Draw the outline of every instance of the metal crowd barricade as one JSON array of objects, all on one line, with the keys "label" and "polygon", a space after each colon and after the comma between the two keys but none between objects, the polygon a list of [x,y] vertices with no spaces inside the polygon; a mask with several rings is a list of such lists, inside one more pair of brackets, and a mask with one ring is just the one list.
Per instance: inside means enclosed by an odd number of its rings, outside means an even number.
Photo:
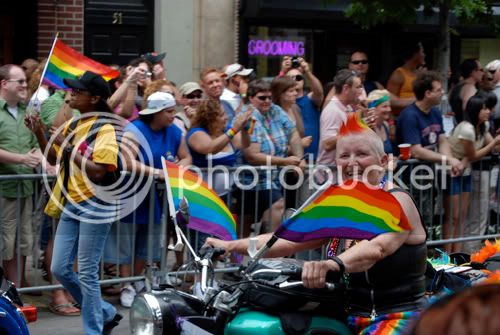
[{"label": "metal crowd barricade", "polygon": [[[444,208],[445,195],[441,186],[442,180],[436,165],[423,163],[412,159],[399,163],[397,168],[392,172],[394,178],[399,176],[403,186],[395,179],[396,185],[403,187],[413,196],[427,226],[428,232],[428,246],[439,247],[447,243],[478,241],[486,239],[500,238],[499,226],[500,222],[500,202],[497,196],[500,190],[496,171],[496,158],[486,158],[477,164],[472,172],[475,177],[473,181],[470,206],[474,206],[480,211],[485,207],[487,212],[485,231],[481,231],[477,236],[467,236],[444,240],[442,236],[441,228],[446,219]],[[163,270],[171,269],[170,259],[167,255],[169,242],[167,238],[174,238],[175,234],[168,222],[166,212],[161,217],[161,235],[157,244],[154,239],[154,211],[155,203],[154,194],[159,193],[161,197],[161,203],[166,204],[165,183],[156,181],[150,185],[148,204],[149,212],[147,254],[146,260],[148,271],[157,266]],[[237,219],[238,237],[246,237],[252,223],[254,230],[258,228],[257,206],[243,206],[247,204],[258,204],[260,199],[266,193],[255,193],[251,190],[239,189],[235,183],[223,197],[231,211]],[[41,196],[43,188],[41,181],[44,175],[38,174],[31,175],[6,175],[0,176],[0,180],[29,180],[34,183],[35,191],[33,197],[33,202],[38,209],[39,214],[44,205]],[[119,270],[121,265],[119,259],[114,266],[117,273],[109,279],[102,279],[101,284],[106,285],[143,280],[144,274],[134,273],[133,265],[136,260],[135,243],[130,251],[132,264],[130,275],[125,277],[120,276]],[[283,196],[287,203],[287,207],[293,207],[298,208],[312,190],[308,190],[308,185],[296,190],[283,190]],[[18,282],[19,292],[55,290],[62,285],[47,285],[40,279],[36,279],[30,287],[22,287]],[[117,234],[116,249],[120,248],[120,234],[125,224],[133,224],[132,237],[134,241],[137,226],[136,217],[132,215],[132,223],[125,223],[119,220],[115,223]],[[21,260],[19,239],[20,211],[19,199],[17,199],[17,223],[18,229],[16,251],[19,275],[21,271],[20,264]],[[302,259],[313,259],[321,256],[321,249],[295,255]],[[205,236],[189,229],[185,232],[196,244]],[[487,187],[487,199],[475,199],[474,194],[480,190],[481,186]],[[38,249],[41,222],[36,225],[35,249]],[[417,186],[424,181],[431,183],[431,187],[423,189]],[[257,167],[259,177],[269,169],[265,167]],[[160,260],[154,259],[154,251],[160,249]],[[228,169],[230,174],[235,175],[238,167]],[[429,171],[433,171],[433,177],[427,177],[423,175]],[[34,252],[32,262],[36,262],[38,254]],[[265,207],[272,207],[270,199]],[[100,273],[104,275],[104,261]],[[305,181],[310,176],[306,174],[311,170],[306,170]],[[4,209],[3,204],[0,208],[0,216]],[[262,232],[270,227],[260,227]],[[189,255],[184,251],[185,261]],[[163,204],[163,211],[167,210],[167,206]],[[281,170],[273,170],[274,174]],[[237,208],[236,204],[244,204]],[[0,242],[3,248],[3,242],[0,238]]]}]

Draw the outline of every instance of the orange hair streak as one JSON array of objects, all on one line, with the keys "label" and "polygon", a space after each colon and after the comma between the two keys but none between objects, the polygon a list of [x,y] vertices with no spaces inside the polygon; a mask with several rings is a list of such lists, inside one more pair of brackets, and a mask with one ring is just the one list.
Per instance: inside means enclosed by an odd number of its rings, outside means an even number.
[{"label": "orange hair streak", "polygon": [[347,121],[341,126],[339,132],[338,136],[345,136],[349,134],[353,134],[360,133],[364,132],[370,129],[368,126],[357,112],[353,113],[349,113],[347,117]]}]

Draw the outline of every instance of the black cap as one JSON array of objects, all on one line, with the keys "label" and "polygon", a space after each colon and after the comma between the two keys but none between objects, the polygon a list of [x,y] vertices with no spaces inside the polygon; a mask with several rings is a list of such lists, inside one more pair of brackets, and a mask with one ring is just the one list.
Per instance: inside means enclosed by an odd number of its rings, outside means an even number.
[{"label": "black cap", "polygon": [[103,99],[107,99],[111,94],[110,89],[108,84],[102,77],[95,73],[90,71],[86,71],[82,76],[77,79],[63,79],[64,84],[73,89],[77,89],[89,91],[93,96],[99,96]]},{"label": "black cap", "polygon": [[165,57],[166,56],[166,52],[165,52],[158,54],[155,52],[149,52],[142,55],[140,57],[148,61],[153,64],[161,62]]}]

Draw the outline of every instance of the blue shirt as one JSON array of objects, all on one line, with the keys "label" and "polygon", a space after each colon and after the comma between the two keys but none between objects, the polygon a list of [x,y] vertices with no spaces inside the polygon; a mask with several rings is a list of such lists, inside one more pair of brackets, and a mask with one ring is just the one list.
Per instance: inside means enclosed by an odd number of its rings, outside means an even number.
[{"label": "blue shirt", "polygon": [[[153,131],[150,126],[139,119],[125,126],[124,133],[129,132],[133,134],[139,143],[139,152],[137,159],[146,165],[161,169],[162,168],[161,157],[171,161],[175,159],[182,141],[182,132],[177,126],[173,124],[166,128],[157,131]],[[124,222],[132,223],[135,215],[135,222],[138,224],[149,224],[149,203],[151,195],[149,191],[148,194],[139,205],[135,211],[122,220]],[[162,210],[160,195],[157,191],[154,196],[155,197],[154,216],[154,223],[159,224]]]},{"label": "blue shirt", "polygon": [[[258,143],[261,145],[260,152],[269,155],[279,157],[288,157],[288,145],[290,136],[295,129],[295,124],[290,119],[285,111],[280,107],[272,103],[270,110],[265,115],[255,109],[254,110],[251,117],[255,120],[254,128],[252,134],[250,136],[251,143]],[[260,177],[257,185],[257,189],[263,189],[278,188],[277,183],[271,183],[276,176],[272,177],[270,181],[264,172]]]},{"label": "blue shirt", "polygon": [[304,95],[296,100],[297,105],[300,107],[304,126],[304,136],[312,136],[312,141],[310,146],[304,149],[304,154],[312,154],[315,161],[318,152],[319,146],[319,142],[320,132],[319,128],[320,116],[320,111],[313,102],[308,95]]},{"label": "blue shirt", "polygon": [[432,107],[429,113],[425,113],[417,107],[415,102],[407,107],[401,112],[397,121],[397,140],[398,144],[404,143],[413,144],[420,144],[421,146],[430,150],[436,150],[439,140],[439,136],[444,133],[442,117],[440,110],[436,107]]}]

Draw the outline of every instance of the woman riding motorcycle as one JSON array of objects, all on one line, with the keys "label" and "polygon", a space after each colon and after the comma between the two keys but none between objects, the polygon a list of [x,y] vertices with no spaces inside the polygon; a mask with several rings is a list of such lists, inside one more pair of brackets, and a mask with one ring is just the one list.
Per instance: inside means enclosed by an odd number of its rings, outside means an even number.
[{"label": "woman riding motorcycle", "polygon": [[[383,233],[370,240],[317,240],[298,243],[280,239],[273,245],[266,255],[268,257],[288,256],[300,251],[314,249],[326,244],[328,260],[305,262],[302,274],[302,279],[306,288],[324,288],[327,271],[341,272],[347,287],[348,325],[355,334],[395,334],[406,329],[418,314],[425,302],[425,284],[424,275],[426,267],[426,230],[413,200],[406,192],[397,188],[384,177],[388,162],[388,157],[384,152],[382,141],[373,131],[366,127],[361,130],[350,126],[361,122],[356,114],[352,113],[339,133],[336,150],[336,164],[344,180],[356,179],[391,192],[400,204],[403,211],[402,220],[408,220],[412,227],[410,231]],[[226,241],[208,238],[206,244],[215,247],[222,247],[228,252],[246,253],[249,239]],[[272,234],[258,235],[258,249],[271,238]]]}]

